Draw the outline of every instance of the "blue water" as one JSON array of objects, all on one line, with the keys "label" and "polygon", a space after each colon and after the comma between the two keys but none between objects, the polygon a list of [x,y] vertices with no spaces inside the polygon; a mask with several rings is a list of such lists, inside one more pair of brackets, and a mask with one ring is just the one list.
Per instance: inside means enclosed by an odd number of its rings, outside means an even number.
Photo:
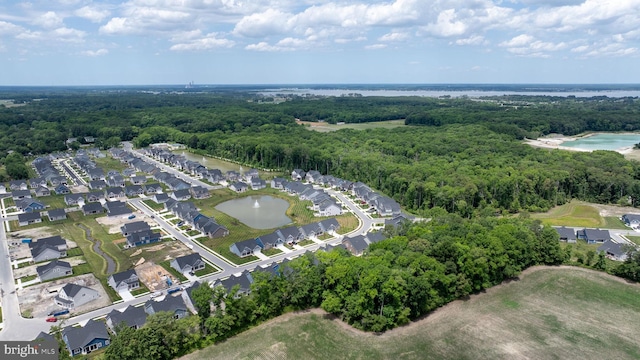
[{"label": "blue water", "polygon": [[591,136],[573,141],[562,142],[561,146],[586,149],[589,150],[615,150],[626,147],[631,147],[640,142],[640,134],[596,134]]}]

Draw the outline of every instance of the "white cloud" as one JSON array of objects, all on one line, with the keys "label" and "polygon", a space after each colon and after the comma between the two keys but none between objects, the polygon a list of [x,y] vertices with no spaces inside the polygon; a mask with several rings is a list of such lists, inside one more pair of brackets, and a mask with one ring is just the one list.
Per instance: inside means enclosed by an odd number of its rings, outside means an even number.
[{"label": "white cloud", "polygon": [[90,6],[84,6],[73,13],[77,16],[91,21],[97,23],[101,22],[110,15],[110,11]]},{"label": "white cloud", "polygon": [[467,24],[459,19],[455,9],[448,9],[438,14],[436,22],[425,27],[428,33],[440,37],[444,37],[459,36],[464,35],[468,28]]},{"label": "white cloud", "polygon": [[51,29],[63,26],[63,17],[57,14],[53,11],[49,11],[36,17],[32,22],[34,24],[46,29]]},{"label": "white cloud", "polygon": [[266,42],[261,42],[254,44],[250,44],[245,47],[246,50],[256,51],[269,52],[277,51],[281,51],[281,50],[274,46],[270,45]]},{"label": "white cloud", "polygon": [[128,9],[122,17],[115,17],[111,19],[103,26],[99,28],[100,33],[113,35],[120,34],[145,34],[157,32],[168,32],[180,30],[192,27],[191,23],[197,14],[179,10],[168,10],[149,7],[136,7]]},{"label": "white cloud", "polygon": [[260,13],[252,14],[241,19],[235,26],[233,33],[237,35],[249,37],[266,37],[275,34],[281,34],[291,29],[290,22],[292,15],[278,10],[268,9],[267,11]]},{"label": "white cloud", "polygon": [[367,50],[378,50],[383,49],[387,47],[387,44],[371,44],[373,45],[368,45],[364,47]]},{"label": "white cloud", "polygon": [[192,39],[187,42],[176,44],[170,47],[170,50],[175,51],[196,51],[209,50],[219,48],[229,48],[234,46],[234,41],[223,38],[219,38],[217,33],[208,34],[201,38]]},{"label": "white cloud", "polygon": [[3,21],[0,21],[0,35],[8,35],[17,33],[23,30],[21,27],[12,23],[7,22]]},{"label": "white cloud", "polygon": [[393,32],[385,34],[378,39],[379,41],[388,42],[395,42],[407,40],[409,38],[409,34],[405,32]]},{"label": "white cloud", "polygon": [[525,34],[521,34],[511,39],[511,40],[500,43],[499,46],[506,47],[518,47],[527,45],[534,41],[535,39],[533,36]]},{"label": "white cloud", "polygon": [[467,45],[481,45],[486,44],[488,43],[483,36],[479,35],[472,35],[472,36],[462,39],[457,39],[455,42],[456,45],[462,45],[460,46]]},{"label": "white cloud", "polygon": [[81,56],[82,55],[90,57],[94,57],[103,56],[109,53],[110,52],[106,49],[102,48],[94,51],[92,50],[88,50],[81,52]]}]

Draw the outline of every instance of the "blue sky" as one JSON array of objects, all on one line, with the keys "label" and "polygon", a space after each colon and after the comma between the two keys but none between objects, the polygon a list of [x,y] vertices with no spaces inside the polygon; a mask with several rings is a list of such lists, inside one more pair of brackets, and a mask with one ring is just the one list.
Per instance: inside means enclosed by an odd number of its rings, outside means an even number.
[{"label": "blue sky", "polygon": [[0,85],[97,85],[184,84],[191,81],[200,84],[406,83],[640,83],[640,0],[160,0],[43,0],[21,1],[0,1]]}]

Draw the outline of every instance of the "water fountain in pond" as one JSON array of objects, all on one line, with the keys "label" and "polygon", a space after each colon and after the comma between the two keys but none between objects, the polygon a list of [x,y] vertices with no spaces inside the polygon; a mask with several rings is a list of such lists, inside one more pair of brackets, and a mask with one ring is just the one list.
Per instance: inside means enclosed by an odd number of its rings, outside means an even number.
[{"label": "water fountain in pond", "polygon": [[253,205],[253,208],[257,208],[256,209],[260,207],[260,205],[257,199],[256,199]]}]

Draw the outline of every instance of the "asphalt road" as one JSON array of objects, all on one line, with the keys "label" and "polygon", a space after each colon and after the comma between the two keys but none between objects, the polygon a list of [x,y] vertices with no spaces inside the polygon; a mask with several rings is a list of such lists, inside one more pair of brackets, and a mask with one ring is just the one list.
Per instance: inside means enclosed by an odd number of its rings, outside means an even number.
[{"label": "asphalt road", "polygon": [[[0,340],[30,340],[36,337],[41,331],[48,332],[52,324],[46,322],[45,318],[29,319],[22,318],[19,312],[19,305],[17,295],[9,292],[15,291],[14,281],[9,260],[1,261],[0,276],[4,293],[2,297],[3,303],[2,307],[4,327],[0,332]],[[259,266],[266,266],[274,262],[279,262],[286,258],[295,258],[309,251],[317,251],[320,247],[320,243],[286,253],[279,254],[268,259],[245,264],[240,266],[226,262],[191,240],[175,229],[172,225],[160,218],[157,214],[142,203],[142,199],[129,199],[129,203],[147,215],[154,215],[154,219],[165,231],[178,240],[193,246],[193,250],[199,252],[201,256],[217,266],[222,271],[201,278],[201,280],[211,281],[228,277],[246,270],[252,270]],[[145,302],[150,299],[150,295],[145,295],[131,300],[118,303],[80,315],[68,319],[56,325],[68,326],[78,323],[84,325],[88,320],[103,316],[115,309],[121,310],[130,305],[137,305]],[[349,200],[340,193],[329,191],[351,209],[360,220],[359,227],[347,235],[366,232],[375,222],[371,217],[360,210]],[[8,257],[6,234],[3,228],[0,232],[0,239],[3,243],[0,250],[0,259]],[[343,235],[325,243],[332,244],[341,243]]]},{"label": "asphalt road", "polygon": [[76,185],[87,185],[86,181],[83,179],[77,174],[75,172],[66,162],[66,160],[63,160],[59,162],[61,166],[69,176],[74,181]]}]

